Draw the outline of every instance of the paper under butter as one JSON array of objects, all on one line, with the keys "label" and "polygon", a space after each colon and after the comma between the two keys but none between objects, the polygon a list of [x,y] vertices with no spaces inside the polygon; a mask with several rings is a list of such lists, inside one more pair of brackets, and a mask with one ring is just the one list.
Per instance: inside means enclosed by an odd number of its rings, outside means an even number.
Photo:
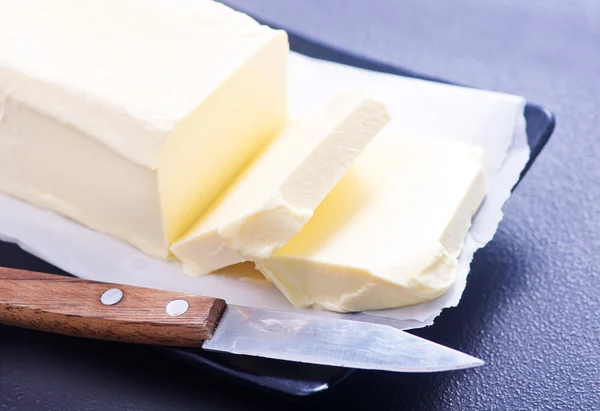
[{"label": "paper under butter", "polygon": [[[395,324],[402,328],[413,328],[430,324],[443,308],[454,306],[458,303],[465,285],[470,263],[474,252],[491,240],[502,217],[502,208],[529,157],[523,112],[525,102],[523,98],[504,94],[445,85],[379,73],[312,59],[292,52],[290,57],[289,90],[291,115],[297,114],[319,103],[323,103],[334,93],[350,88],[362,88],[386,104],[393,119],[386,129],[407,135],[446,138],[476,143],[485,149],[484,164],[489,177],[489,189],[486,199],[474,219],[460,256],[456,282],[446,294],[432,301],[403,308],[371,312],[367,314],[401,320]],[[240,281],[240,278],[251,278],[255,275],[247,263],[224,270],[230,274],[193,277],[186,276],[178,263],[161,261],[148,256],[120,241],[88,229],[53,213],[0,194],[0,239],[17,243],[27,251],[69,272],[82,278],[208,295],[225,299],[228,303],[290,311],[297,311],[274,286],[257,281]],[[323,315],[341,315],[335,313],[315,311]]]}]

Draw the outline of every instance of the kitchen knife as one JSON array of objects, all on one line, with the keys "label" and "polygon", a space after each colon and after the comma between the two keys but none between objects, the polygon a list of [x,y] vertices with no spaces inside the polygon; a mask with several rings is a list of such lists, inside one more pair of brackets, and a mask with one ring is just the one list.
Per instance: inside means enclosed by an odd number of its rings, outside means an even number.
[{"label": "kitchen knife", "polygon": [[341,367],[408,372],[427,372],[453,370],[483,365],[483,361],[460,352],[409,334],[391,326],[367,321],[364,315],[319,316],[309,310],[305,312],[286,312],[231,305],[220,299],[146,288],[89,281],[75,278],[0,267],[0,324],[16,326],[80,337],[134,343],[189,347],[201,347],[206,350]]}]

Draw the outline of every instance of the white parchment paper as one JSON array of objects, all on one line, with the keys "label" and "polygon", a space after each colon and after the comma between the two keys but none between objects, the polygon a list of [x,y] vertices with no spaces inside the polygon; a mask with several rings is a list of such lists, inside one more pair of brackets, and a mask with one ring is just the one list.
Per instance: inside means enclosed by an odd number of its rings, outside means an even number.
[{"label": "white parchment paper", "polygon": [[[430,302],[403,308],[370,312],[366,314],[401,320],[395,324],[402,328],[413,328],[430,324],[443,308],[454,306],[458,303],[465,286],[471,260],[475,251],[491,240],[502,217],[502,208],[529,157],[523,112],[525,102],[523,98],[504,94],[445,85],[369,71],[313,59],[292,52],[289,71],[290,113],[294,115],[325,101],[336,91],[355,88],[363,89],[387,104],[393,120],[387,128],[403,134],[468,141],[482,146],[486,153],[484,162],[489,178],[489,190],[468,234],[459,261],[457,280],[446,294]],[[247,279],[256,275],[248,264],[227,269],[227,274],[191,277],[184,274],[179,264],[155,259],[118,240],[91,230],[56,214],[0,194],[0,239],[18,244],[27,251],[74,275],[87,279],[172,290],[223,298],[227,303],[290,311],[296,310],[275,287],[268,283]],[[340,315],[315,310],[318,315]]]}]

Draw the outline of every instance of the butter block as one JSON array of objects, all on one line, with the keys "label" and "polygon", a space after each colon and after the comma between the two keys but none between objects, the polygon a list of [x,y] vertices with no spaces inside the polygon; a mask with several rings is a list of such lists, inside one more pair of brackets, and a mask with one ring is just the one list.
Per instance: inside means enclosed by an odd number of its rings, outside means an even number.
[{"label": "butter block", "polygon": [[313,307],[342,312],[384,309],[410,305],[433,299],[443,294],[454,281],[458,257],[473,216],[485,196],[486,184],[482,164],[483,151],[477,146],[447,140],[402,137],[384,132],[378,135],[316,210],[312,218],[299,234],[267,258],[257,262],[257,268],[282,291],[296,307]]},{"label": "butter block", "polygon": [[289,47],[286,33],[269,28],[217,2],[206,0],[113,0],[86,2],[75,0],[0,0],[0,191],[67,216],[94,229],[122,239],[152,255],[167,259],[171,242],[179,238],[283,128],[286,121],[286,64]]},{"label": "butter block", "polygon": [[239,262],[266,258],[298,233],[310,218],[313,212],[367,145],[389,121],[387,110],[383,105],[359,92],[348,92],[335,95],[326,107],[317,109],[292,122],[240,176],[225,193],[181,240],[171,246],[172,253],[179,258],[188,272],[204,274]]}]

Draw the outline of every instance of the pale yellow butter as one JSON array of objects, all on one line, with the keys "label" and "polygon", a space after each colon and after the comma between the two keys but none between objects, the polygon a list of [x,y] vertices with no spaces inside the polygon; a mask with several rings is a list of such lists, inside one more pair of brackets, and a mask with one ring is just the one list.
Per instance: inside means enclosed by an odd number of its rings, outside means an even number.
[{"label": "pale yellow butter", "polygon": [[383,105],[359,92],[348,92],[335,95],[328,105],[292,122],[273,142],[241,175],[224,194],[184,237],[173,245],[171,250],[183,263],[188,272],[204,274],[242,261],[262,259],[267,257],[297,234],[311,217],[314,210],[341,178],[347,169],[369,143],[389,121],[388,113]]},{"label": "pale yellow butter", "polygon": [[445,140],[408,138],[382,132],[356,161],[332,192],[326,197],[302,231],[269,258],[258,261],[257,268],[280,289],[296,307],[316,307],[341,312],[383,309],[420,303],[441,296],[454,282],[458,255],[474,214],[484,198],[486,186],[482,165],[482,150],[476,146]]},{"label": "pale yellow butter", "polygon": [[219,3],[206,0],[111,0],[87,2],[78,0],[0,0],[0,191],[60,213],[92,228],[122,239],[150,254],[166,259],[170,244],[184,233],[240,172],[281,130],[286,120],[286,63],[289,48],[286,33],[262,26],[250,18]]}]

